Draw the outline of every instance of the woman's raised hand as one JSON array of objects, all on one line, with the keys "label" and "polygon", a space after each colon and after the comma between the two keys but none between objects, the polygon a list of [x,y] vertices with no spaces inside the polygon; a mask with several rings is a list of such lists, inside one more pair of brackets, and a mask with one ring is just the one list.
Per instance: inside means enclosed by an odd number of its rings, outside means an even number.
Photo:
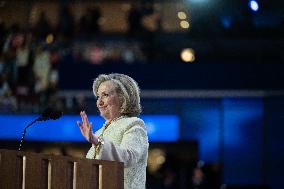
[{"label": "woman's raised hand", "polygon": [[88,118],[85,112],[85,111],[81,111],[80,114],[82,120],[82,124],[80,121],[77,121],[77,125],[78,125],[82,134],[86,139],[89,142],[93,144],[96,144],[98,140],[98,139],[93,132],[92,126],[92,122],[90,122],[89,123]]}]

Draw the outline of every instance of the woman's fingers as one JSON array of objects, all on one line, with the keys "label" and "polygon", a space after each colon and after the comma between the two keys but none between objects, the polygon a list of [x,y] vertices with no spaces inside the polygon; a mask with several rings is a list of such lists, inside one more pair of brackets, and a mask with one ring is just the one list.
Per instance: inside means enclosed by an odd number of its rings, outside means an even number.
[{"label": "woman's fingers", "polygon": [[81,111],[80,113],[83,124],[83,125],[88,127],[88,123],[89,125],[87,114],[86,115],[85,111]]},{"label": "woman's fingers", "polygon": [[81,110],[80,114],[83,124],[85,124],[84,117],[84,112],[82,111]]},{"label": "woman's fingers", "polygon": [[82,121],[83,122],[77,121],[77,125],[78,125],[83,136],[90,142],[94,141],[93,131],[92,122],[89,123],[88,120],[88,118],[85,112],[86,111],[81,111],[80,114]]},{"label": "woman's fingers", "polygon": [[88,119],[87,114],[84,112],[84,116],[85,122],[87,125],[87,127],[89,122]]},{"label": "woman's fingers", "polygon": [[79,121],[77,121],[77,125],[80,127],[82,127],[82,123]]},{"label": "woman's fingers", "polygon": [[84,127],[80,121],[77,121],[77,125],[78,125],[83,136],[85,136],[85,131]]},{"label": "woman's fingers", "polygon": [[89,128],[90,132],[93,132],[92,123],[91,121],[89,124]]}]

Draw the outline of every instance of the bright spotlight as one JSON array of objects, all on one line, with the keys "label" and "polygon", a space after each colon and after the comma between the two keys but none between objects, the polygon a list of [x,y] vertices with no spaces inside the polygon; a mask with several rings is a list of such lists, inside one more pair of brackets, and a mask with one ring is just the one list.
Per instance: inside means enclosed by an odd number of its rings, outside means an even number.
[{"label": "bright spotlight", "polygon": [[186,29],[188,29],[190,25],[188,21],[184,20],[183,19],[180,23],[181,28]]},{"label": "bright spotlight", "polygon": [[249,1],[249,6],[251,9],[252,10],[256,12],[257,10],[258,12],[259,7],[258,2],[254,0],[250,0],[252,1]]},{"label": "bright spotlight", "polygon": [[179,19],[183,20],[187,18],[187,16],[185,12],[181,11],[179,11],[178,14],[177,14]]},{"label": "bright spotlight", "polygon": [[195,55],[194,50],[190,48],[185,48],[187,49],[183,49],[181,53],[181,59],[185,62],[193,62],[195,59]]}]

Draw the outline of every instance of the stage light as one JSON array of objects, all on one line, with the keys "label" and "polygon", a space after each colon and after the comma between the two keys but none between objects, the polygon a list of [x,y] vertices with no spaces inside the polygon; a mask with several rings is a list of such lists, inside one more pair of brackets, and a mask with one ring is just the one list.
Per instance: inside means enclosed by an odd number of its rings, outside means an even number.
[{"label": "stage light", "polygon": [[188,29],[190,26],[189,22],[184,20],[183,19],[180,23],[181,28],[186,29]]},{"label": "stage light", "polygon": [[181,59],[185,62],[193,62],[195,59],[195,55],[194,50],[190,48],[185,48],[187,49],[183,49],[181,53]]},{"label": "stage light", "polygon": [[183,20],[187,18],[187,16],[185,12],[181,11],[179,11],[177,15],[179,19]]},{"label": "stage light", "polygon": [[257,1],[253,0],[252,0],[250,1],[249,2],[249,6],[251,9],[251,10],[255,11],[255,12],[259,10],[259,6]]}]

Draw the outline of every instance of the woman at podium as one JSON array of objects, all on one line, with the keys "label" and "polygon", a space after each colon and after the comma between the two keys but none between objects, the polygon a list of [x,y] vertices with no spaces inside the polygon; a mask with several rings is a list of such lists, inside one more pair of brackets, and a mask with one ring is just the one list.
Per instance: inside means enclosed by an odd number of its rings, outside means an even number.
[{"label": "woman at podium", "polygon": [[94,81],[93,86],[93,92],[97,100],[96,104],[101,116],[105,119],[105,123],[99,130],[94,133],[92,129],[92,122],[89,122],[85,111],[79,112],[82,120],[77,122],[82,134],[92,145],[87,154],[86,157],[90,159],[109,160],[123,162],[124,164],[124,188],[129,189],[144,189],[146,181],[146,169],[148,153],[148,138],[144,122],[140,118],[136,117],[141,113],[140,96],[140,90],[135,80],[128,76],[123,74],[118,74],[116,73],[107,75],[103,74],[99,75]]}]

